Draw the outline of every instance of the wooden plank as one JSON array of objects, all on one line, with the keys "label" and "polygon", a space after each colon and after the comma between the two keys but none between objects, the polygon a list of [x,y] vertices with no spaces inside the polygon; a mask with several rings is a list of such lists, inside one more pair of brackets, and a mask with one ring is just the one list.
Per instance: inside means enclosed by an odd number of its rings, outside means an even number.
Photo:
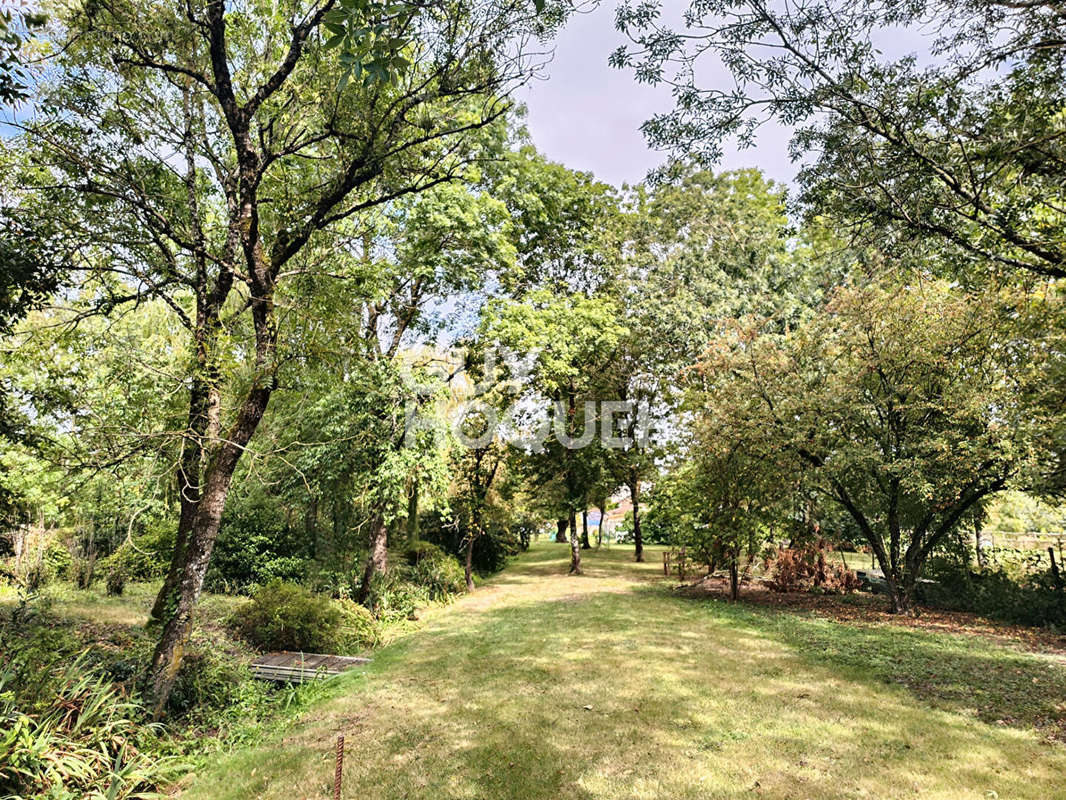
[{"label": "wooden plank", "polygon": [[369,663],[370,659],[362,657],[344,656],[325,654],[290,652],[285,651],[265,654],[259,657],[250,664],[251,673],[256,678],[278,682],[301,683],[308,680],[341,674],[357,666]]}]

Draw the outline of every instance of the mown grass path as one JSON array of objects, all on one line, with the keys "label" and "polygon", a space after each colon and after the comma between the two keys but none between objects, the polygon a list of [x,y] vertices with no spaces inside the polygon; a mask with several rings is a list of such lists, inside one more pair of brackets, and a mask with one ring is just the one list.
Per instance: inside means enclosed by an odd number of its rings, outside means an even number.
[{"label": "mown grass path", "polygon": [[[784,612],[678,597],[659,581],[659,564],[632,565],[628,548],[586,554],[586,575],[567,578],[565,547],[541,544],[468,598],[428,614],[423,628],[378,652],[370,669],[341,679],[335,695],[259,747],[229,755],[188,779],[183,799],[329,798],[335,737],[343,732],[349,746],[342,797],[358,800],[417,798],[542,799],[825,798],[1066,798],[1066,748],[1027,723],[1066,704],[1066,668],[1061,663],[964,636],[848,626]],[[1018,685],[1002,690],[964,684],[1013,674]],[[1004,703],[1031,703],[1018,719],[992,720]],[[923,668],[934,691],[908,680]],[[909,679],[891,682],[898,664]]]}]

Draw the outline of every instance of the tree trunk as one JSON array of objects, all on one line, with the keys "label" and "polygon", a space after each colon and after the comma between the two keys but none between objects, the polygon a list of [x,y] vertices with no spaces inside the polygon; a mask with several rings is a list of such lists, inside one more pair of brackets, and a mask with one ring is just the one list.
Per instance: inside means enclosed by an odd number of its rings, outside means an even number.
[{"label": "tree trunk", "polygon": [[387,529],[380,514],[373,518],[370,535],[369,552],[363,575],[357,601],[365,605],[369,598],[373,576],[378,573],[384,573],[387,569]]},{"label": "tree trunk", "polygon": [[320,537],[318,527],[318,519],[319,499],[317,495],[312,495],[309,499],[304,515],[304,532],[306,540],[309,542],[311,552],[315,558],[321,557]]},{"label": "tree trunk", "polygon": [[176,476],[180,508],[177,532],[168,570],[149,615],[148,626],[153,627],[162,624],[166,611],[166,605],[181,579],[184,570],[186,547],[201,495],[201,464],[204,453],[204,438],[207,432],[209,393],[207,383],[196,378],[191,389],[187,431],[182,442],[182,452]]},{"label": "tree trunk", "polygon": [[730,562],[729,568],[730,588],[730,599],[736,602],[739,598],[739,578],[738,561],[735,553]]},{"label": "tree trunk", "polygon": [[639,493],[639,482],[634,480],[629,483],[632,506],[634,529],[635,555],[635,562],[644,562],[642,533],[640,526]]},{"label": "tree trunk", "polygon": [[245,448],[255,431],[265,412],[273,388],[258,386],[253,388],[243,402],[235,425],[218,450],[205,475],[202,493],[189,529],[180,577],[176,585],[169,590],[164,585],[156,604],[164,610],[161,616],[162,630],[152,658],[149,674],[155,717],[159,718],[163,712],[181,663],[193,622],[193,614],[200,595],[214,545],[217,539],[221,517],[234,473]]},{"label": "tree trunk", "polygon": [[605,519],[605,504],[598,506],[598,509],[600,514],[597,535],[597,548],[601,547],[603,542]]},{"label": "tree trunk", "polygon": [[582,526],[581,549],[591,549],[588,530],[588,526],[587,509],[583,509],[582,514]]},{"label": "tree trunk", "polygon": [[888,584],[893,613],[900,614],[913,615],[914,611],[913,587],[909,588],[901,584],[899,580],[895,578],[890,579],[886,578]]},{"label": "tree trunk", "polygon": [[566,518],[557,520],[557,532],[555,540],[558,543],[564,543],[568,541],[567,536],[567,531],[569,523]]},{"label": "tree trunk", "polygon": [[471,514],[471,526],[466,539],[465,548],[465,561],[464,568],[467,591],[471,593],[474,589],[474,584],[472,576],[473,570],[473,556],[474,540],[481,533],[480,520],[480,514],[476,505]]},{"label": "tree trunk", "polygon": [[465,550],[465,580],[468,593],[475,589],[472,577],[472,567],[473,557],[474,537],[472,532],[467,538]]},{"label": "tree trunk", "polygon": [[418,516],[419,496],[419,483],[417,477],[412,480],[408,495],[408,506],[406,524],[406,536],[409,546],[414,544],[418,541],[419,535],[419,520]]},{"label": "tree trunk", "polygon": [[571,554],[570,574],[581,574],[581,557],[579,540],[576,525],[576,513],[572,508],[569,512],[568,524],[570,533],[569,537]]}]

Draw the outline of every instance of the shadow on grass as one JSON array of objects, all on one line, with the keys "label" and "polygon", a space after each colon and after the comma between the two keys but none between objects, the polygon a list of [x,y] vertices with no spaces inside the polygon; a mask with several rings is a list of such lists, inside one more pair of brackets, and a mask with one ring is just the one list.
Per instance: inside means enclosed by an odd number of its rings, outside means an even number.
[{"label": "shadow on grass", "polygon": [[1042,734],[1066,743],[1066,666],[1052,659],[1023,652],[970,635],[920,631],[884,623],[853,624],[823,618],[809,612],[767,609],[713,598],[681,598],[677,600],[703,606],[731,625],[747,627],[788,645],[807,660],[845,670],[853,679],[900,685],[933,707],[971,714],[988,723],[1039,730]]}]

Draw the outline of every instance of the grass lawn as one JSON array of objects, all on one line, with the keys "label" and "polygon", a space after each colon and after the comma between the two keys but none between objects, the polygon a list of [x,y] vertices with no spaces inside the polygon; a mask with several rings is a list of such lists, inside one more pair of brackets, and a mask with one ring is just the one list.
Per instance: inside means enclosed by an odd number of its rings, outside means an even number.
[{"label": "grass lawn", "polygon": [[361,800],[415,798],[551,799],[690,798],[1066,798],[1066,746],[1052,739],[1066,713],[1066,666],[1061,661],[968,635],[907,629],[892,625],[830,622],[809,613],[682,597],[661,581],[660,555],[653,551],[645,565],[631,564],[629,547],[585,553],[586,576],[566,577],[566,547],[542,543],[468,598],[426,614],[423,627],[377,652],[370,668],[335,680],[332,696],[258,746],[223,756],[183,782],[182,798],[280,798],[286,800],[330,797],[335,736],[345,734],[348,751],[342,797]]}]

